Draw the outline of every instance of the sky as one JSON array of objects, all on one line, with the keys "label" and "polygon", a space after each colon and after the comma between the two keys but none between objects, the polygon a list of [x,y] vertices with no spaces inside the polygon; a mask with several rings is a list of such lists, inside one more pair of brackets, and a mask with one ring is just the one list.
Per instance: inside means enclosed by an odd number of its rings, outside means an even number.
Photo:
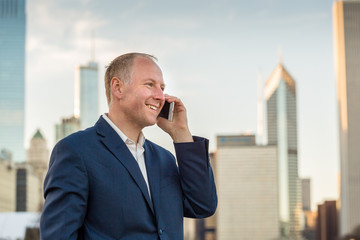
[{"label": "sky", "polygon": [[[39,127],[47,140],[50,151],[55,143],[55,126],[62,118],[72,116],[74,107],[74,79],[76,66],[89,62],[91,55],[91,35],[95,43],[95,61],[99,63],[99,115],[107,111],[107,107],[103,79],[105,67],[115,57],[128,52],[143,52],[155,55],[163,71],[167,93],[178,96],[187,108],[189,125],[192,134],[210,138],[212,152],[216,150],[216,136],[226,134],[257,133],[257,83],[260,75],[265,82],[281,59],[282,63],[296,82],[297,99],[299,176],[312,179],[312,197],[313,207],[325,200],[338,198],[338,179],[339,165],[338,128],[332,21],[332,0],[302,1],[268,0],[246,1],[240,0],[208,1],[120,0],[64,0],[60,1],[28,0],[27,4],[26,63],[26,123],[25,146],[28,147],[31,138]],[[144,133],[147,138],[173,151],[172,140],[155,126],[145,129]]]}]

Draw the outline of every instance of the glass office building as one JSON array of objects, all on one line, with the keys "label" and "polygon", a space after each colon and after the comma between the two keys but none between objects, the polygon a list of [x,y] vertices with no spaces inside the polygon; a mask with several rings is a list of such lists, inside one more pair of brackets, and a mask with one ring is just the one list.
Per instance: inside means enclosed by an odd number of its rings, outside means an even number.
[{"label": "glass office building", "polygon": [[339,121],[340,160],[341,174],[340,213],[340,232],[342,236],[353,231],[356,226],[360,226],[360,124],[360,29],[360,0],[353,0],[351,1],[340,1],[334,2],[333,8],[334,30],[335,61],[337,84],[337,93]]},{"label": "glass office building", "polygon": [[75,102],[74,113],[75,117],[80,119],[80,125],[82,129],[84,129],[93,126],[99,118],[98,109],[98,67],[97,63],[93,62],[89,62],[87,65],[79,66],[76,71],[75,82]]},{"label": "glass office building", "polygon": [[267,119],[268,145],[276,145],[278,154],[278,199],[280,226],[280,234],[282,239],[300,239],[301,235],[301,217],[302,211],[300,181],[298,175],[297,140],[297,121],[296,98],[296,87],[295,82],[282,64],[279,64],[274,71],[271,76],[267,79],[265,89],[265,94],[267,105]]},{"label": "glass office building", "polygon": [[11,152],[13,161],[25,161],[24,138],[24,122],[25,118],[24,114],[25,82],[25,31],[26,27],[25,4],[25,0],[0,0],[0,149],[5,149]]}]

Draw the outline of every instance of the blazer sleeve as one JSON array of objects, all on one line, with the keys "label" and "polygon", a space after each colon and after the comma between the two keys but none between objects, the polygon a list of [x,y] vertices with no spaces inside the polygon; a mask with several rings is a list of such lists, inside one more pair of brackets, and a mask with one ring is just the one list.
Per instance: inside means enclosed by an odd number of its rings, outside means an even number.
[{"label": "blazer sleeve", "polygon": [[42,240],[63,239],[77,239],[79,230],[82,226],[86,211],[88,192],[88,179],[85,166],[80,156],[79,155],[70,144],[63,141],[60,141],[55,147],[52,153],[48,172],[44,182],[44,192],[45,202],[40,221],[40,232]]},{"label": "blazer sleeve", "polygon": [[183,143],[174,143],[180,175],[181,184],[184,195],[184,217],[200,218],[209,217],[215,213],[217,205],[217,195],[213,172],[209,160],[208,146],[209,144],[207,139],[197,137],[193,137],[195,142]]}]

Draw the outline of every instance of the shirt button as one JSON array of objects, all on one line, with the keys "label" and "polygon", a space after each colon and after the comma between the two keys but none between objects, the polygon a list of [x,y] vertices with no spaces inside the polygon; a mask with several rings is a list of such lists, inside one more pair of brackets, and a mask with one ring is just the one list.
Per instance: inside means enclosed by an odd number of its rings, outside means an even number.
[{"label": "shirt button", "polygon": [[162,229],[159,229],[159,234],[162,235],[163,231]]}]

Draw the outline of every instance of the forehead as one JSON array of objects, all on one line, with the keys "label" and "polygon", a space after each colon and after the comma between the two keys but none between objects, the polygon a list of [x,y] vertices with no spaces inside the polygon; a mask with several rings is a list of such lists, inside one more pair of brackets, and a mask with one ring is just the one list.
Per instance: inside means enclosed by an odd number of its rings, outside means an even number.
[{"label": "forehead", "polygon": [[151,80],[159,82],[163,84],[163,79],[162,72],[159,66],[152,60],[145,57],[138,57],[134,59],[132,71],[132,80],[143,80],[143,81],[151,79]]}]

